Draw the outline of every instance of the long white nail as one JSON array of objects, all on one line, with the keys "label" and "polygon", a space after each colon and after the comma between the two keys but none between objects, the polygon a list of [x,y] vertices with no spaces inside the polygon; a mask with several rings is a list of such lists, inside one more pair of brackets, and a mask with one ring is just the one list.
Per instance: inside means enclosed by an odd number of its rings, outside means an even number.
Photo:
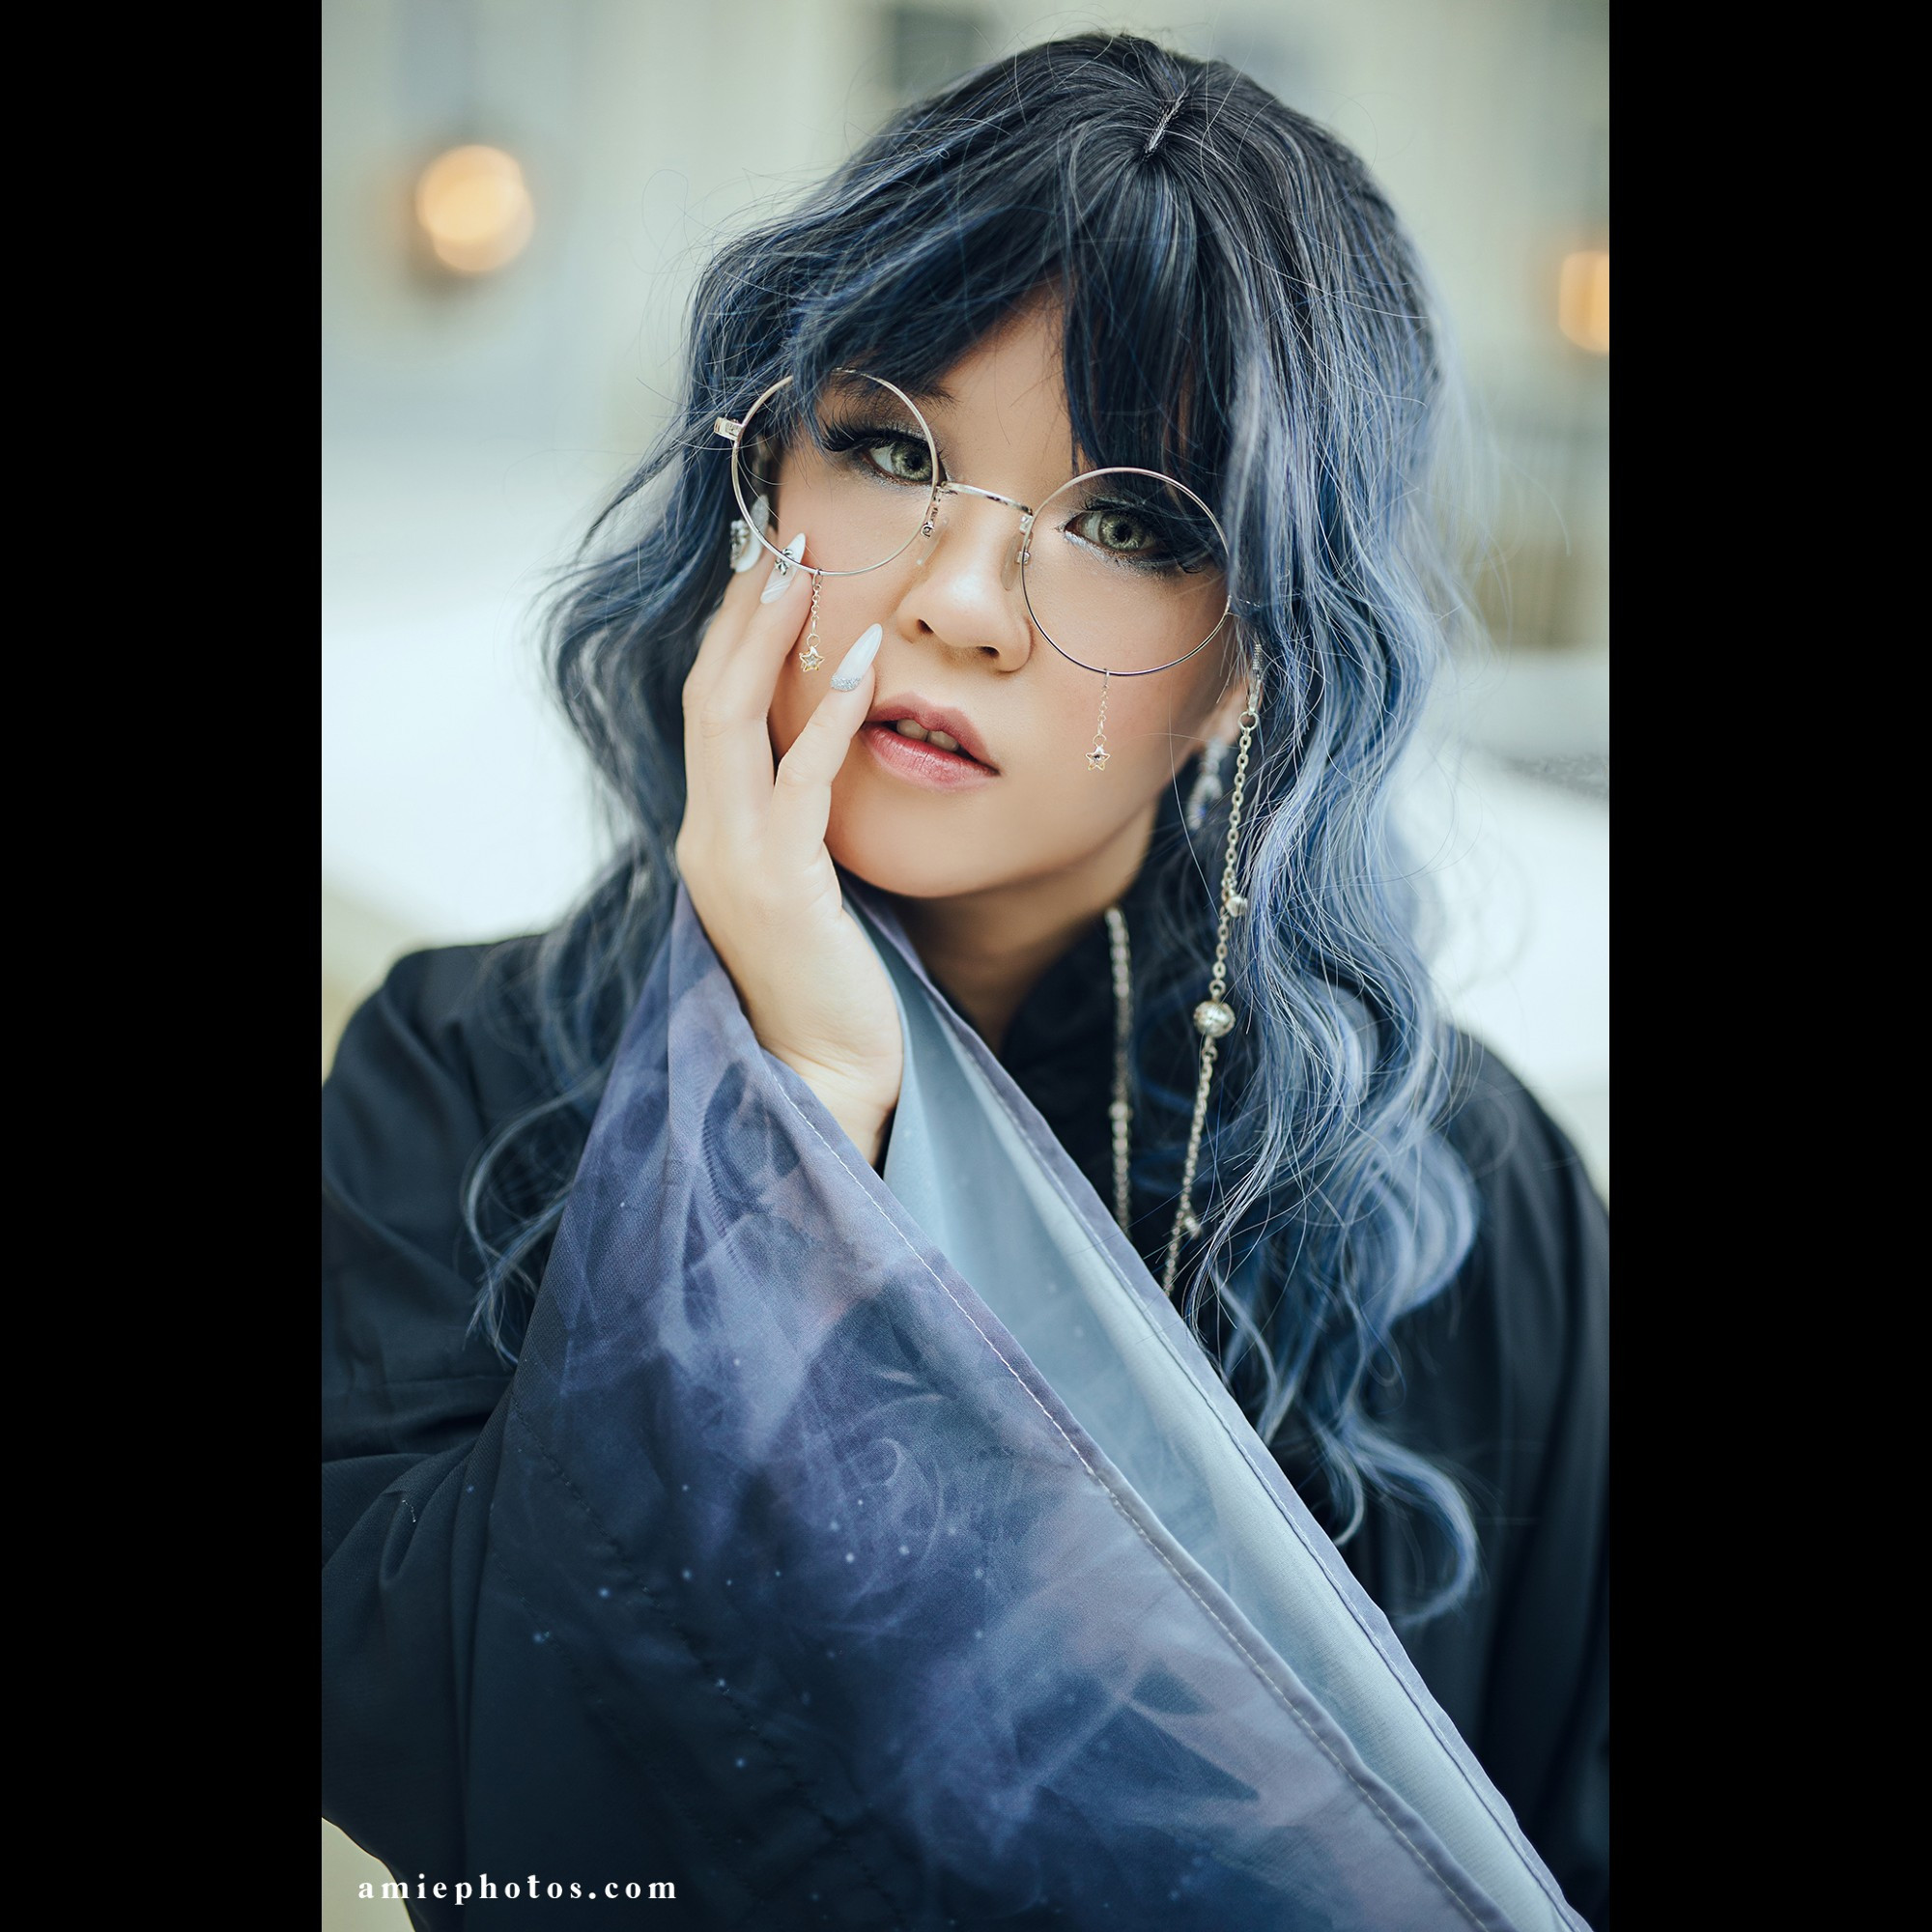
[{"label": "long white nail", "polygon": [[797,564],[801,561],[806,541],[805,533],[801,532],[786,545],[781,559],[774,563],[771,576],[760,594],[762,604],[771,604],[783,595]]},{"label": "long white nail", "polygon": [[859,639],[842,659],[831,680],[831,689],[845,693],[856,689],[880,647],[883,635],[882,626],[875,621]]}]

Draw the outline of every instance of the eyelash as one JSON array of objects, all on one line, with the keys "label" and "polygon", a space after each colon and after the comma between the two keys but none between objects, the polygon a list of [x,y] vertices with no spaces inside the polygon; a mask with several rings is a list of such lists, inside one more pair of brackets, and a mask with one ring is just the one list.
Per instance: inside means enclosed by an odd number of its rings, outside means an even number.
[{"label": "eyelash", "polygon": [[[829,453],[839,454],[901,442],[922,450],[926,448],[925,439],[915,431],[886,423],[844,424],[834,422],[826,426],[824,444]],[[885,481],[898,480],[910,487],[927,487],[923,484],[913,484],[911,479],[893,479],[880,472]],[[940,467],[941,477],[945,474],[943,463]]]},{"label": "eyelash", "polygon": [[1121,514],[1151,526],[1155,542],[1163,547],[1151,556],[1112,551],[1094,543],[1092,548],[1110,562],[1151,575],[1166,576],[1193,575],[1195,568],[1175,555],[1166,543],[1157,519],[1149,519],[1145,513],[1129,502],[1102,502],[1086,504],[1069,522],[1098,515]]}]

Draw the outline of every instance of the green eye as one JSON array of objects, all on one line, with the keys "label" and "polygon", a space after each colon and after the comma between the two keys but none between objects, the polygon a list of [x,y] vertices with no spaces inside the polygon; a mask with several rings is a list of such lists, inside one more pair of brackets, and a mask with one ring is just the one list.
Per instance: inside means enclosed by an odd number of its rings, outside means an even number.
[{"label": "green eye", "polygon": [[1121,556],[1146,557],[1157,552],[1160,546],[1156,534],[1145,521],[1127,511],[1115,507],[1102,507],[1088,511],[1076,519],[1071,526],[1073,533],[1110,554]]},{"label": "green eye", "polygon": [[932,481],[930,452],[923,440],[896,437],[873,441],[867,446],[866,453],[869,463],[894,481],[923,484]]}]

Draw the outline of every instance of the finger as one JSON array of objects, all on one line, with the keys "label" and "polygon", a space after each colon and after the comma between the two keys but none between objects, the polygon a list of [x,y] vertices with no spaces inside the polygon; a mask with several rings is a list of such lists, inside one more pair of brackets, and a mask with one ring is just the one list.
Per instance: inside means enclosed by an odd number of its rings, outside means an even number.
[{"label": "finger", "polygon": [[796,563],[807,553],[807,533],[799,532],[784,549],[788,563],[782,571],[776,562],[763,579],[756,603],[747,617],[740,636],[720,666],[708,688],[715,713],[722,719],[762,723],[769,713],[780,670],[787,652],[804,628],[810,607],[812,574]]},{"label": "finger", "polygon": [[869,708],[876,681],[875,660],[882,639],[882,627],[874,622],[836,665],[828,689],[778,767],[765,845],[770,860],[781,871],[802,871],[821,859],[831,802],[831,786]]},{"label": "finger", "polygon": [[[759,599],[773,577],[775,550],[761,544],[752,547],[752,569],[730,575],[721,603],[701,639],[686,683],[692,693],[709,692],[736,656],[751,621],[765,610]],[[791,578],[803,574],[793,570]]]},{"label": "finger", "polygon": [[719,644],[718,663],[708,678],[688,686],[685,715],[687,802],[717,831],[733,839],[753,835],[765,820],[774,774],[767,721],[781,663],[802,628],[810,604],[800,588],[807,575],[790,560],[804,552],[803,534],[787,547],[786,570],[773,569],[736,634]]}]

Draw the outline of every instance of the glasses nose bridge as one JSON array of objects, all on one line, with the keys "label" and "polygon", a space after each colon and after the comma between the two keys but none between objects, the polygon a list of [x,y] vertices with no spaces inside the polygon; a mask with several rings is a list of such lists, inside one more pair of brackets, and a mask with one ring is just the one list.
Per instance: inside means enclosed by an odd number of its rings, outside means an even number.
[{"label": "glasses nose bridge", "polygon": [[[933,506],[935,514],[940,499],[949,495],[977,497],[1017,512],[1019,523],[1018,538],[1012,561],[1015,566],[1024,565],[1028,553],[1028,542],[1037,513],[1035,508],[1010,496],[947,478],[936,485],[933,496]],[[931,535],[931,520],[928,518],[927,534]]]}]

